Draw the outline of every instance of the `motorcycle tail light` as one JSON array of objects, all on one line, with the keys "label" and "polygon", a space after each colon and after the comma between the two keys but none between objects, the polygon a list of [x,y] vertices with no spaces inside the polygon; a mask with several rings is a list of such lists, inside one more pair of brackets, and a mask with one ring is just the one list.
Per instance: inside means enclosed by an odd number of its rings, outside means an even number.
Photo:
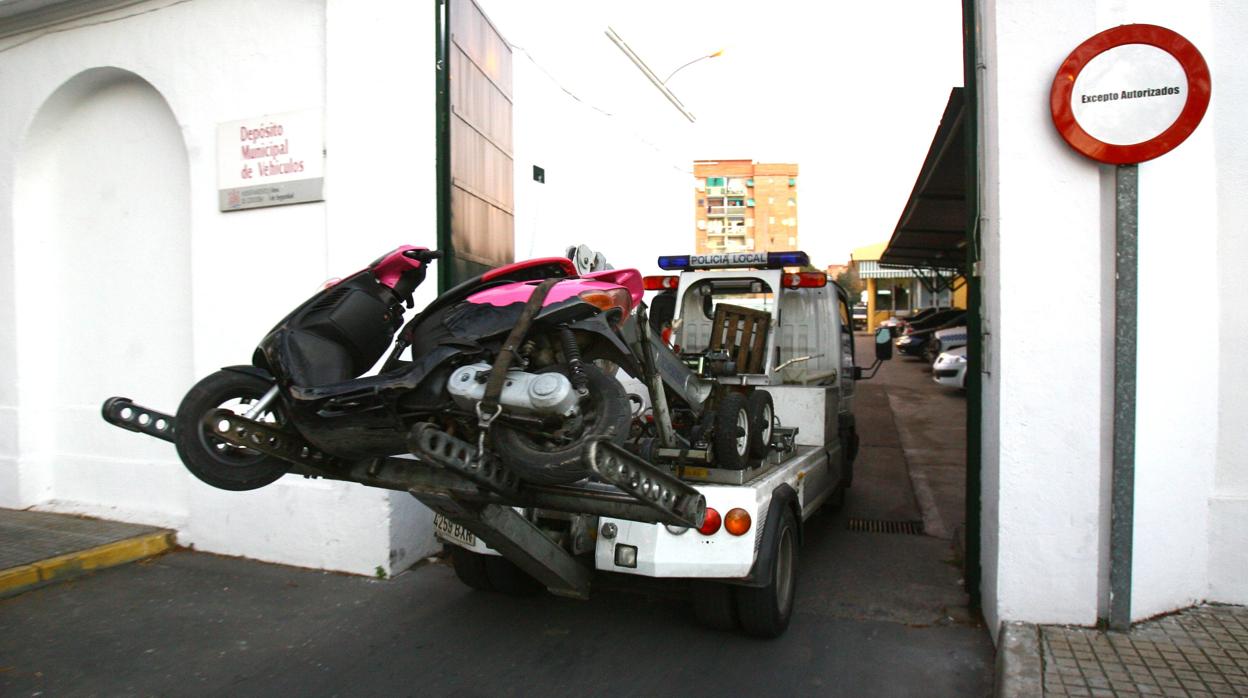
[{"label": "motorcycle tail light", "polygon": [[597,289],[581,292],[578,297],[582,300],[595,306],[604,312],[618,307],[626,316],[631,308],[631,296],[625,288],[613,288],[611,289]]}]

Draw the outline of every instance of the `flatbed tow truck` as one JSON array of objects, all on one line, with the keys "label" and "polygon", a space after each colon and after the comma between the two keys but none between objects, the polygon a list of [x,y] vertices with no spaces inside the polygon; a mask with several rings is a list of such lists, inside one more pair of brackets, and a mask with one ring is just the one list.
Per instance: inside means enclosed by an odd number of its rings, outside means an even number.
[{"label": "flatbed tow truck", "polygon": [[[625,334],[641,368],[633,430],[625,444],[603,438],[586,443],[583,458],[592,475],[571,485],[539,485],[522,481],[496,460],[477,458],[478,448],[430,424],[416,425],[407,439],[411,454],[342,463],[269,425],[226,412],[214,414],[218,439],[290,462],[289,472],[408,492],[435,511],[435,534],[448,544],[457,577],[473,588],[525,594],[544,588],[557,595],[587,599],[597,571],[690,581],[695,614],[706,625],[770,638],[783,634],[792,615],[802,524],[823,506],[840,506],[851,483],[858,440],[852,408],[855,381],[871,377],[893,349],[886,330],[876,338],[875,364],[868,370],[856,366],[849,299],[823,272],[786,271],[809,264],[804,252],[661,256],[658,266],[674,274],[645,278],[645,288],[658,292],[648,307],[641,303]],[[103,417],[116,426],[171,441],[173,417],[118,397],[104,402]]]},{"label": "flatbed tow truck", "polygon": [[[856,366],[849,300],[846,292],[820,272],[786,272],[779,264],[804,262],[805,254],[749,254],[660,257],[659,266],[679,274],[645,278],[646,289],[661,292],[651,300],[649,331],[659,333],[658,368],[678,357],[692,369],[703,390],[723,390],[744,396],[748,409],[736,439],[746,458],[723,464],[723,451],[670,434],[670,446],[661,435],[672,426],[661,401],[647,401],[661,437],[641,440],[638,450],[662,472],[689,486],[706,501],[701,525],[608,514],[582,515],[559,539],[580,570],[594,570],[656,578],[689,579],[695,613],[705,625],[725,629],[740,627],[755,636],[774,637],[784,632],[792,613],[802,523],[823,506],[840,507],[851,484],[858,441],[852,407],[855,381],[871,375],[892,352],[888,337],[877,343],[876,361],[869,375]],[[506,562],[496,559],[500,552],[453,516],[438,514],[434,533],[451,545],[457,575],[471,587],[521,593],[533,586]],[[539,525],[568,513],[537,510],[525,514]],[[586,482],[585,486],[609,493],[614,487]]]}]

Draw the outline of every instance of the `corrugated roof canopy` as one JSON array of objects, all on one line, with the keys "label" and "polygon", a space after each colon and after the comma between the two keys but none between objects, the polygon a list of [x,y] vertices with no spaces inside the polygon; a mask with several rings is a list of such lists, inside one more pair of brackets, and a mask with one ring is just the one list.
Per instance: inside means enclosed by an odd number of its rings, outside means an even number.
[{"label": "corrugated roof canopy", "polygon": [[966,231],[967,227],[965,128],[963,88],[957,87],[952,90],[940,123],[913,189],[887,247],[880,259],[880,264],[919,267],[964,270],[966,262]]}]

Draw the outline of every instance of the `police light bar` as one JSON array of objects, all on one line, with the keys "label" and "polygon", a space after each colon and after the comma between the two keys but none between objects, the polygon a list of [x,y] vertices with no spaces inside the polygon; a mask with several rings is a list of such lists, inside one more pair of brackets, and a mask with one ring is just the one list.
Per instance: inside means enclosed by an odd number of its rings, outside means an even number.
[{"label": "police light bar", "polygon": [[809,265],[809,256],[803,251],[785,251],[783,252],[749,252],[718,254],[663,256],[658,257],[658,266],[665,270],[686,270],[700,268],[774,268]]}]

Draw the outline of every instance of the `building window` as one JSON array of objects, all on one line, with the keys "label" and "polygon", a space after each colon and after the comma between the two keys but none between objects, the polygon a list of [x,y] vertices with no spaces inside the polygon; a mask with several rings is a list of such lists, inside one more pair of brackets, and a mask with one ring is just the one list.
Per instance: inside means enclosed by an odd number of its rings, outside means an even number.
[{"label": "building window", "polygon": [[775,197],[768,197],[768,204],[774,204],[775,199],[773,198]]},{"label": "building window", "polygon": [[768,219],[769,224],[773,224],[773,226],[776,222],[776,220],[774,216],[773,217],[769,217],[769,221]]},{"label": "building window", "polygon": [[708,177],[706,180],[706,187],[723,187],[725,184],[725,177]]},{"label": "building window", "polygon": [[755,199],[751,198],[747,198],[749,199],[746,199],[746,205],[749,207],[754,207],[755,205]]},{"label": "building window", "polygon": [[788,183],[789,187],[794,187],[796,184],[796,179],[794,178],[789,178]]},{"label": "building window", "polygon": [[699,198],[698,201],[698,206],[704,206],[705,204],[705,199],[703,198]]},{"label": "building window", "polygon": [[795,207],[796,204],[795,199],[790,197],[787,201],[787,205],[790,207]]}]

